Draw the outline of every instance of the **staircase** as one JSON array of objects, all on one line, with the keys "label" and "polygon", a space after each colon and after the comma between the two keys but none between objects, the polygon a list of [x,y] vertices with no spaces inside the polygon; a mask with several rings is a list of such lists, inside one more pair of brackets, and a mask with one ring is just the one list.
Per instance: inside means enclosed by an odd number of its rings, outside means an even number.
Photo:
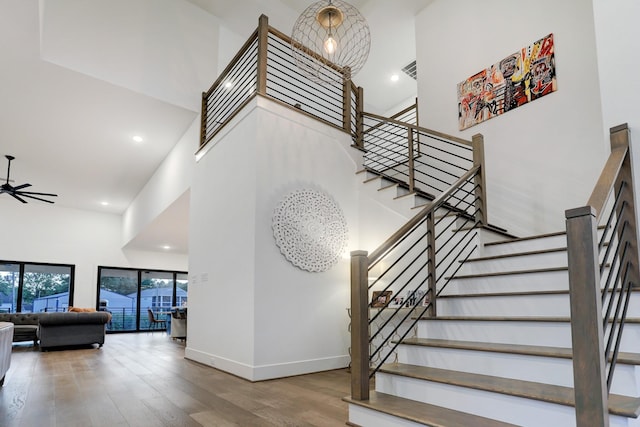
[{"label": "staircase", "polygon": [[[398,362],[384,365],[375,375],[375,389],[368,400],[360,401],[349,399],[349,426],[495,426],[508,425],[531,426],[576,426],[574,402],[566,233],[556,233],[526,238],[491,241],[479,231],[479,252],[465,262],[458,274],[438,297],[436,317],[424,317],[419,321],[416,336],[404,339],[398,349]],[[640,402],[640,294],[633,292],[623,339],[609,399],[610,426],[639,426]]]}]

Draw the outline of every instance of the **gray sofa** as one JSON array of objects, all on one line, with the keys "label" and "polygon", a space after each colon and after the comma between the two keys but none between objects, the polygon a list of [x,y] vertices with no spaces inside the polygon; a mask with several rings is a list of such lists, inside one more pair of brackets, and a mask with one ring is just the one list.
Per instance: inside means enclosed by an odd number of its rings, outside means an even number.
[{"label": "gray sofa", "polygon": [[38,338],[38,326],[40,313],[0,313],[0,322],[9,322],[14,324],[13,335],[12,342],[32,341],[36,346]]},{"label": "gray sofa", "polygon": [[53,313],[40,313],[39,318],[39,331],[40,349],[45,350],[52,347],[80,345],[98,344],[101,348],[105,340],[106,323],[110,320],[111,316],[109,312],[55,312]]},{"label": "gray sofa", "polygon": [[4,384],[6,374],[10,366],[11,362],[12,345],[13,337],[13,332],[14,326],[12,323],[4,322],[0,322],[0,387]]},{"label": "gray sofa", "polygon": [[40,349],[45,350],[52,347],[95,344],[99,344],[100,348],[104,344],[106,325],[112,317],[109,312],[51,312],[49,313],[0,313],[0,322],[10,322],[14,324],[13,337],[12,342],[28,341],[33,340],[35,346],[40,340]]}]

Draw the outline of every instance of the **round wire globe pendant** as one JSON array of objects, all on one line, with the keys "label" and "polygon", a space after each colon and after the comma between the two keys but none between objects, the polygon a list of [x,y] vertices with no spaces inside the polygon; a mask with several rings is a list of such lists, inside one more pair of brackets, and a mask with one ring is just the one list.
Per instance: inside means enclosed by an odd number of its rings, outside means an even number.
[{"label": "round wire globe pendant", "polygon": [[297,67],[312,80],[318,83],[339,83],[348,80],[362,68],[368,57],[371,42],[369,28],[365,19],[357,9],[348,3],[340,0],[321,0],[312,4],[299,16],[292,30],[292,52]]}]

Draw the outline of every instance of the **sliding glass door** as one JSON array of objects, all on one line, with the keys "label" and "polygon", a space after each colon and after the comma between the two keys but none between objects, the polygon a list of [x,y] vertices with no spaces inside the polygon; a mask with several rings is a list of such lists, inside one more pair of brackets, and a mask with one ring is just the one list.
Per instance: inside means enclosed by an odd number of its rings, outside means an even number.
[{"label": "sliding glass door", "polygon": [[172,307],[186,305],[188,284],[187,273],[170,271],[147,270],[107,267],[98,267],[98,292],[99,298],[98,305],[100,310],[109,311],[112,315],[112,320],[107,326],[107,330],[116,332],[137,331],[155,329],[151,319],[166,320],[170,314]]},{"label": "sliding glass door", "polygon": [[106,268],[98,267],[99,285],[99,301],[98,306],[100,310],[108,311],[112,314],[112,319],[107,325],[107,330],[128,331],[135,331],[138,329],[139,319],[137,307],[138,307],[138,293],[139,271],[137,270],[114,268]]}]

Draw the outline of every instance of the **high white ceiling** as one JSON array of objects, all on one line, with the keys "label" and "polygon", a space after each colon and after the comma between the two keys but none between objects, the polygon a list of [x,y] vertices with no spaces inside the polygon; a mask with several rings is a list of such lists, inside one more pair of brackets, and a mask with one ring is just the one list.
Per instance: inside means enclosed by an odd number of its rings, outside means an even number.
[{"label": "high white ceiling", "polygon": [[[10,171],[15,186],[29,181],[33,191],[57,193],[56,206],[122,214],[198,114],[201,92],[212,84],[219,68],[212,40],[217,41],[219,24],[245,40],[255,28],[260,13],[269,16],[270,25],[288,34],[297,17],[313,1],[301,0],[95,0],[0,0],[0,106],[0,179],[6,176],[5,154],[16,156]],[[414,14],[433,0],[352,0],[351,4],[359,8],[368,21],[371,30],[372,46],[368,62],[353,81],[364,89],[368,111],[383,113],[416,94],[416,83],[399,70],[415,59]],[[186,252],[186,213],[189,205],[183,198],[136,240],[136,248],[157,250],[158,242],[172,240],[179,251]],[[178,235],[162,236],[167,223],[182,221]],[[3,204],[19,203],[3,193],[0,197],[0,219]],[[392,73],[400,73],[400,80],[393,84],[389,78]],[[134,134],[144,137],[142,144],[131,141]]]}]

